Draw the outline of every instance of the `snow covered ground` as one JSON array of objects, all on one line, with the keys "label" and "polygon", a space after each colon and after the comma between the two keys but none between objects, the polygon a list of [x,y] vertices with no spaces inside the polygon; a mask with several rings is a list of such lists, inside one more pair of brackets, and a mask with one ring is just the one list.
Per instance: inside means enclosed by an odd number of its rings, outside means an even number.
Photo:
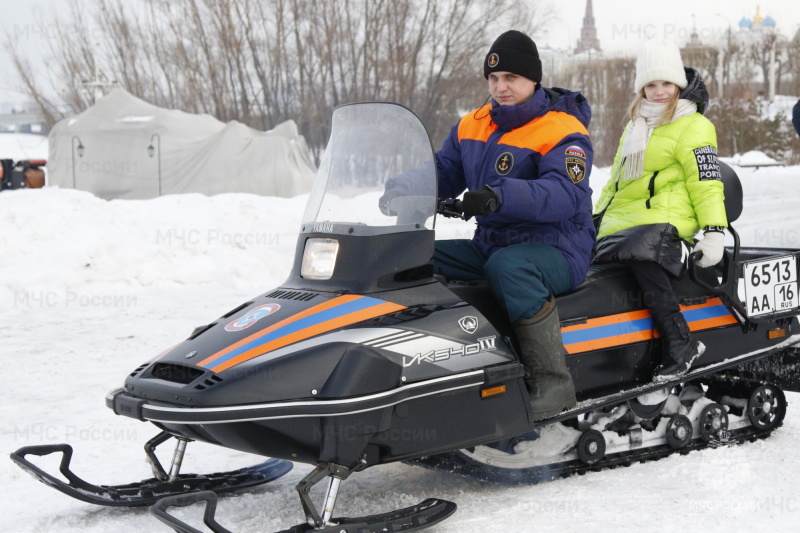
[{"label": "snow covered ground", "polygon": [[[280,284],[288,274],[305,198],[281,199],[242,195],[181,195],[145,201],[103,201],[83,192],[47,188],[0,193],[0,360],[5,377],[0,388],[0,449],[6,454],[24,445],[67,442],[76,448],[72,468],[91,482],[116,484],[151,477],[141,447],[156,431],[153,426],[113,415],[104,405],[105,392],[121,385],[129,371],[189,334],[193,328]],[[344,481],[335,514],[348,516],[377,513],[410,505],[432,496],[457,502],[458,512],[430,532],[556,531],[561,532],[663,532],[796,531],[800,515],[800,410],[796,408],[800,394],[789,393],[790,407],[784,425],[767,440],[736,447],[723,447],[534,486],[509,488],[399,464],[373,468]],[[0,461],[0,512],[3,532],[115,532],[168,531],[143,510],[99,508],[70,499],[36,482],[7,459]],[[737,226],[745,245],[800,247],[800,167],[741,168],[746,206]],[[276,531],[303,521],[294,486],[311,467],[299,463],[290,474],[264,487],[219,501],[218,520],[236,532]],[[258,462],[260,458],[199,443],[191,443],[184,471],[216,471]],[[468,238],[472,224],[439,220],[439,238]],[[595,169],[592,179],[596,193],[608,177],[608,169]]]},{"label": "snow covered ground", "polygon": [[12,159],[15,161],[33,159],[47,159],[48,155],[48,137],[43,135],[12,133],[0,133],[0,159]]}]

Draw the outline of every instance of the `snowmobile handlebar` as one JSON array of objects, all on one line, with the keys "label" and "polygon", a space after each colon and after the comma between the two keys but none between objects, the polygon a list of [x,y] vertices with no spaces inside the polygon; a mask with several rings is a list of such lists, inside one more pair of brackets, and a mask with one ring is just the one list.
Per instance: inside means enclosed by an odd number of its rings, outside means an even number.
[{"label": "snowmobile handlebar", "polygon": [[439,200],[437,204],[437,213],[438,213],[447,218],[459,218],[464,219],[463,202],[458,199],[451,198],[443,200]]}]

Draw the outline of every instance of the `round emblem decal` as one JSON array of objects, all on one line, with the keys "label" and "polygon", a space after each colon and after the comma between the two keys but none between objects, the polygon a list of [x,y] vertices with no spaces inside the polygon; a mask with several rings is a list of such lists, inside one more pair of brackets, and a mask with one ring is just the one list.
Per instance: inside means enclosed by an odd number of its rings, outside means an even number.
[{"label": "round emblem decal", "polygon": [[459,319],[458,323],[462,330],[467,333],[470,334],[474,333],[478,328],[478,321],[477,317],[471,316],[466,316]]},{"label": "round emblem decal", "polygon": [[240,331],[249,327],[262,318],[271,314],[281,308],[279,304],[270,303],[255,308],[249,311],[248,313],[226,325],[224,329],[227,331],[232,332]]},{"label": "round emblem decal", "polygon": [[497,160],[495,165],[495,169],[498,175],[504,176],[508,174],[511,170],[513,166],[513,155],[509,152],[505,152],[500,155]]},{"label": "round emblem decal", "polygon": [[491,53],[487,59],[487,63],[490,68],[494,68],[498,65],[499,61],[499,57],[497,53]]}]

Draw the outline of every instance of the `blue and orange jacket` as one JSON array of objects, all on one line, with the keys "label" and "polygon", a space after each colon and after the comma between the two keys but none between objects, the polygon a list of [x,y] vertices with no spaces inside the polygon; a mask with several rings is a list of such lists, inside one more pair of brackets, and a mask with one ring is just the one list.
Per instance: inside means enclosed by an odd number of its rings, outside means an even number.
[{"label": "blue and orange jacket", "polygon": [[557,89],[543,89],[539,86],[530,100],[518,106],[499,106],[495,101],[463,116],[454,127],[436,155],[439,198],[455,198],[466,189],[477,190],[489,184],[500,196],[500,207],[495,213],[476,217],[478,226],[472,239],[487,259],[495,251],[512,244],[538,242],[552,245],[561,251],[570,264],[574,287],[582,282],[588,270],[595,234],[592,219],[592,192],[588,182],[593,158],[592,144],[587,129],[591,116],[590,105],[580,93]]}]

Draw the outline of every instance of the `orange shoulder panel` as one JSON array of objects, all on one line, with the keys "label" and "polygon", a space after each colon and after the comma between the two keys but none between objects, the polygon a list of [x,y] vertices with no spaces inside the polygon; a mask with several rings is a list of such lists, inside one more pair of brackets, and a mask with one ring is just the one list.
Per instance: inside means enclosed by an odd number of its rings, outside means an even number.
[{"label": "orange shoulder panel", "polygon": [[[465,139],[481,141],[487,141],[492,132],[498,128],[491,119],[489,113],[492,104],[488,104],[462,117],[458,129],[458,138],[459,142]],[[482,117],[476,120],[475,116]]]},{"label": "orange shoulder panel", "polygon": [[577,118],[567,113],[559,111],[551,111],[520,128],[514,130],[502,136],[498,143],[523,148],[532,149],[542,155],[546,154],[565,137],[571,134],[578,133],[589,136],[587,130]]}]

